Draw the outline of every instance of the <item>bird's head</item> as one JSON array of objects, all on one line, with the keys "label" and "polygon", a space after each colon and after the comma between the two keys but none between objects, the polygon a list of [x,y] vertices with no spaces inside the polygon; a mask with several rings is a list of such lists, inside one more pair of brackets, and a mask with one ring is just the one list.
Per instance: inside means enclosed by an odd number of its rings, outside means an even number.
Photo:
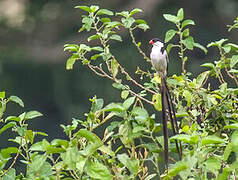
[{"label": "bird's head", "polygon": [[158,46],[162,47],[165,45],[158,39],[160,38],[154,38],[150,40],[149,43],[149,44]]}]

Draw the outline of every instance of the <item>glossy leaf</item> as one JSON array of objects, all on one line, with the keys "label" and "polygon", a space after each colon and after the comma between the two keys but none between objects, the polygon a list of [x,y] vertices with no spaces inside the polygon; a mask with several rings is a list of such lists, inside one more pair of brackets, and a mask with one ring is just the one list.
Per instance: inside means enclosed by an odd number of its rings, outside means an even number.
[{"label": "glossy leaf", "polygon": [[187,26],[190,25],[195,25],[194,21],[189,19],[183,21],[181,26],[182,28],[182,29]]},{"label": "glossy leaf", "polygon": [[113,178],[106,166],[98,162],[93,162],[89,161],[86,163],[85,170],[86,172],[88,176],[89,176],[94,179],[101,179],[108,180],[112,180]]},{"label": "glossy leaf", "polygon": [[161,94],[154,94],[152,97],[152,101],[154,104],[154,108],[158,111],[162,111],[162,105],[161,98]]},{"label": "glossy leaf", "polygon": [[18,148],[14,147],[6,147],[8,148],[1,149],[1,154],[3,158],[7,158],[11,157],[11,154],[16,154],[18,152]]},{"label": "glossy leaf", "polygon": [[110,36],[109,39],[118,41],[122,42],[122,39],[120,35],[114,34]]},{"label": "glossy leaf", "polygon": [[3,176],[1,180],[16,180],[16,170],[14,168],[10,168],[12,169],[8,169],[10,170]]},{"label": "glossy leaf", "polygon": [[43,116],[43,114],[37,111],[30,111],[28,112],[27,112],[25,116],[25,120],[33,119],[38,117]]},{"label": "glossy leaf", "polygon": [[91,12],[91,11],[90,7],[86,6],[77,6],[74,8],[78,8],[87,12]]},{"label": "glossy leaf", "polygon": [[206,54],[207,54],[208,50],[203,46],[201,44],[197,43],[194,42],[194,47],[196,47],[200,49]]},{"label": "glossy leaf", "polygon": [[125,110],[129,109],[132,104],[134,103],[135,99],[135,97],[130,97],[123,102],[123,106],[125,109]]},{"label": "glossy leaf", "polygon": [[238,55],[233,55],[230,61],[230,67],[233,68],[238,62]]},{"label": "glossy leaf", "polygon": [[14,122],[10,122],[8,123],[1,128],[0,130],[0,134],[1,134],[8,129],[16,125],[16,123]]},{"label": "glossy leaf", "polygon": [[15,96],[10,96],[9,98],[9,102],[10,101],[14,102],[18,104],[22,107],[24,107],[24,103],[23,102],[19,97]]},{"label": "glossy leaf", "polygon": [[142,9],[136,8],[132,10],[129,15],[131,16],[137,13],[143,12]]},{"label": "glossy leaf", "polygon": [[190,36],[186,38],[187,39],[182,40],[182,42],[185,46],[187,49],[192,50],[193,50],[194,44],[194,42],[193,37]]},{"label": "glossy leaf", "polygon": [[214,135],[208,135],[210,136],[206,136],[206,137],[202,139],[202,145],[215,144],[219,144],[224,143],[224,140],[221,138]]},{"label": "glossy leaf", "polygon": [[0,92],[0,99],[4,99],[5,97],[5,92],[3,91],[4,92]]},{"label": "glossy leaf", "polygon": [[183,8],[180,8],[177,13],[177,18],[180,20],[178,21],[182,21],[184,18],[184,13]]},{"label": "glossy leaf", "polygon": [[180,21],[179,20],[176,16],[169,14],[164,14],[163,17],[168,21],[172,22],[176,24]]},{"label": "glossy leaf", "polygon": [[105,15],[112,16],[115,14],[113,12],[107,9],[100,9],[99,11],[98,9],[97,15]]},{"label": "glossy leaf", "polygon": [[174,35],[178,32],[172,29],[171,29],[167,31],[165,37],[165,43],[169,42],[174,36]]},{"label": "glossy leaf", "polygon": [[77,59],[78,61],[79,57],[77,54],[74,54],[67,60],[66,65],[66,69],[68,70],[73,69],[73,66]]}]

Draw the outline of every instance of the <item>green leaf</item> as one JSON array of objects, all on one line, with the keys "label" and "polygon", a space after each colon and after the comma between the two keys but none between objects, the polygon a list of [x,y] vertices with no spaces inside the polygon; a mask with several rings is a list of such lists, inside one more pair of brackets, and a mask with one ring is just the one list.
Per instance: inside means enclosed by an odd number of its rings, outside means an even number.
[{"label": "green leaf", "polygon": [[115,156],[115,152],[111,150],[112,149],[108,146],[102,145],[104,146],[99,147],[99,150],[113,157]]},{"label": "green leaf", "polygon": [[85,129],[80,129],[75,135],[77,136],[86,138],[87,140],[92,142],[99,147],[103,145],[103,144],[100,138],[95,134],[90,131],[89,131]]},{"label": "green leaf", "polygon": [[3,158],[7,158],[11,157],[11,154],[16,154],[18,152],[18,148],[14,147],[7,147],[9,148],[1,149],[1,154]]},{"label": "green leaf", "polygon": [[67,60],[66,65],[66,69],[68,70],[73,69],[73,66],[77,59],[78,61],[79,57],[77,54],[74,54]]},{"label": "green leaf", "polygon": [[210,71],[206,71],[202,73],[197,76],[196,83],[197,88],[199,88],[203,85],[205,80],[209,75]]},{"label": "green leaf", "polygon": [[194,45],[194,41],[193,37],[190,36],[188,37],[184,40],[182,40],[182,42],[185,46],[187,49],[192,50],[193,50]]},{"label": "green leaf", "polygon": [[107,9],[100,9],[97,13],[97,15],[105,15],[112,16],[115,14],[113,12]]},{"label": "green leaf", "polygon": [[26,120],[31,119],[38,117],[43,116],[43,114],[37,111],[30,111],[28,112],[27,112],[24,119]]},{"label": "green leaf", "polygon": [[104,23],[111,22],[111,19],[109,18],[104,18],[106,17],[100,19],[100,21]]},{"label": "green leaf", "polygon": [[184,18],[184,13],[183,8],[180,8],[177,13],[177,18],[180,20],[178,21],[182,21]]},{"label": "green leaf", "polygon": [[129,91],[127,90],[123,90],[121,93],[121,97],[122,99],[126,99],[128,97],[129,93]]},{"label": "green leaf", "polygon": [[122,18],[121,20],[123,24],[125,27],[126,28],[130,28],[135,21],[135,19],[131,17],[127,18]]},{"label": "green leaf", "polygon": [[185,37],[189,36],[189,29],[188,28],[184,30],[182,34],[184,38]]},{"label": "green leaf", "polygon": [[95,112],[98,111],[102,109],[104,103],[103,99],[94,99],[92,105],[91,110],[93,111],[91,112]]},{"label": "green leaf", "polygon": [[109,104],[105,107],[104,108],[105,111],[108,112],[112,111],[119,112],[120,112],[124,111],[124,106],[123,108],[122,104],[116,103],[111,103]]},{"label": "green leaf", "polygon": [[238,124],[236,123],[235,123],[228,125],[224,126],[224,129],[238,129]]},{"label": "green leaf", "polygon": [[152,101],[154,104],[154,108],[158,111],[162,111],[162,105],[161,98],[161,94],[157,93],[159,94],[154,94],[152,97]]},{"label": "green leaf", "polygon": [[189,92],[191,91],[185,90],[183,92],[183,98],[184,96],[187,102],[187,107],[190,107],[191,105],[192,99],[193,97],[191,93]]},{"label": "green leaf", "polygon": [[233,68],[238,62],[238,55],[233,55],[230,61],[230,67]]},{"label": "green leaf", "polygon": [[216,172],[220,169],[221,165],[220,161],[216,160],[214,157],[210,157],[205,163],[205,164],[207,170],[212,172],[216,174],[218,173]]},{"label": "green leaf", "polygon": [[180,161],[176,162],[170,169],[169,167],[168,173],[168,177],[174,177],[175,176],[180,172],[187,169],[188,167],[187,168],[187,163],[182,161]]},{"label": "green leaf", "polygon": [[91,47],[91,50],[103,52],[103,48],[99,46],[94,46],[96,47]]},{"label": "green leaf", "polygon": [[96,12],[99,8],[99,6],[93,5],[91,7],[90,5],[91,12]]},{"label": "green leaf", "polygon": [[137,26],[137,27],[145,31],[150,28],[149,27],[147,24],[142,24],[142,23],[138,25]]},{"label": "green leaf", "polygon": [[170,14],[164,14],[163,16],[166,20],[174,23],[177,24],[179,21],[178,17],[175,16]]},{"label": "green leaf", "polygon": [[75,44],[65,44],[64,47],[64,51],[75,52],[77,52],[79,50],[79,46]]},{"label": "green leaf", "polygon": [[116,77],[118,73],[118,69],[119,65],[117,61],[118,60],[112,59],[111,62],[111,69],[113,77],[114,79]]},{"label": "green leaf", "polygon": [[106,166],[98,162],[95,162],[87,161],[85,167],[85,171],[87,175],[94,179],[101,179],[108,180],[112,180],[113,178]]},{"label": "green leaf", "polygon": [[182,29],[188,25],[195,25],[194,21],[189,19],[185,20],[182,22],[182,26],[181,24]]},{"label": "green leaf", "polygon": [[134,103],[135,99],[135,97],[130,97],[124,101],[123,106],[125,109],[125,110],[129,109],[130,106]]},{"label": "green leaf", "polygon": [[228,143],[224,151],[223,157],[224,161],[227,161],[232,151],[233,147],[232,143]]},{"label": "green leaf", "polygon": [[118,41],[122,42],[122,39],[120,35],[114,34],[110,36],[109,39]]},{"label": "green leaf", "polygon": [[127,154],[123,153],[124,154],[118,154],[117,157],[120,162],[129,169],[131,173],[136,174],[137,172],[137,166],[138,162],[134,159],[129,158]]},{"label": "green leaf", "polygon": [[197,135],[193,136],[192,136],[185,134],[178,134],[170,138],[170,140],[176,140],[174,139],[190,144],[196,144],[198,141],[198,136]]},{"label": "green leaf", "polygon": [[5,97],[5,92],[3,91],[4,92],[0,92],[0,99],[4,99]]},{"label": "green leaf", "polygon": [[135,116],[135,121],[136,119],[139,124],[144,124],[147,120],[149,117],[149,115],[147,111],[146,110],[146,109],[139,107],[135,107],[131,112],[132,115]]},{"label": "green leaf", "polygon": [[221,47],[223,43],[227,41],[229,39],[221,39],[221,40],[209,43],[207,46],[207,47],[218,46],[216,47]]},{"label": "green leaf", "polygon": [[30,141],[31,144],[33,144],[34,138],[34,134],[32,130],[27,130],[26,133],[26,137],[25,135],[26,140]]},{"label": "green leaf", "polygon": [[169,55],[170,50],[175,46],[171,43],[169,45],[168,43],[166,50]]},{"label": "green leaf", "polygon": [[15,96],[11,96],[10,95],[9,100],[18,104],[22,107],[24,107],[24,103],[23,102],[19,97]]},{"label": "green leaf", "polygon": [[215,68],[215,65],[212,63],[205,63],[200,66],[205,67],[207,67],[213,69]]},{"label": "green leaf", "polygon": [[16,180],[16,170],[13,168],[11,168],[2,178],[1,180]]},{"label": "green leaf", "polygon": [[165,43],[169,42],[174,36],[174,35],[178,32],[172,29],[171,29],[167,31],[165,37]]},{"label": "green leaf", "polygon": [[21,120],[19,117],[15,116],[8,116],[5,120],[5,122],[9,121],[13,121],[20,122]]},{"label": "green leaf", "polygon": [[137,13],[143,12],[142,9],[136,8],[132,10],[129,15],[131,16]]},{"label": "green leaf", "polygon": [[8,129],[16,125],[16,123],[14,122],[9,122],[9,123],[3,126],[0,130],[0,134],[1,134]]},{"label": "green leaf", "polygon": [[78,8],[83,10],[87,12],[91,12],[91,9],[87,6],[77,6],[74,8]]},{"label": "green leaf", "polygon": [[124,85],[120,83],[113,83],[112,86],[117,89],[124,89]]},{"label": "green leaf", "polygon": [[93,35],[89,37],[88,37],[87,41],[88,39],[88,43],[89,42],[93,40],[98,39],[101,37],[97,34]]},{"label": "green leaf", "polygon": [[[31,163],[27,169],[27,173],[28,177],[30,175],[32,176],[33,174],[33,177],[37,177],[40,179],[45,179],[52,175],[53,173],[51,165],[47,162],[46,161],[47,157],[44,155],[35,155]],[[41,178],[39,178],[40,176]],[[35,179],[37,178],[33,178]]]},{"label": "green leaf", "polygon": [[196,47],[200,49],[206,54],[207,54],[208,50],[203,46],[201,44],[197,43],[194,42],[194,47]]},{"label": "green leaf", "polygon": [[202,139],[202,145],[215,144],[219,144],[224,143],[224,140],[221,138],[214,135],[210,135]]}]

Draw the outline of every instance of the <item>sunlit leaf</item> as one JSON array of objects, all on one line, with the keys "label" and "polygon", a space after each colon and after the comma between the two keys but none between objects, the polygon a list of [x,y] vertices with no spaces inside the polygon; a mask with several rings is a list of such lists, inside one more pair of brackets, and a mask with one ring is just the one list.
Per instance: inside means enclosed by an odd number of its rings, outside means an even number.
[{"label": "sunlit leaf", "polygon": [[230,67],[233,68],[238,62],[238,55],[233,55],[230,61]]},{"label": "sunlit leaf", "polygon": [[177,18],[180,20],[178,21],[182,21],[184,18],[184,13],[183,8],[180,8],[177,13]]},{"label": "sunlit leaf", "polygon": [[142,9],[136,8],[132,10],[129,15],[131,16],[137,13],[142,12],[143,12]]},{"label": "sunlit leaf", "polygon": [[106,15],[111,16],[115,14],[111,11],[107,9],[100,9],[97,13],[97,15]]},{"label": "sunlit leaf", "polygon": [[163,17],[168,21],[172,22],[176,24],[180,21],[179,20],[176,16],[169,14],[164,14]]},{"label": "sunlit leaf", "polygon": [[182,26],[181,24],[182,29],[188,25],[195,25],[194,21],[189,19],[185,20],[182,22]]},{"label": "sunlit leaf", "polygon": [[165,37],[165,43],[169,42],[174,36],[174,35],[178,32],[172,29],[171,29],[167,31]]},{"label": "sunlit leaf", "polygon": [[221,138],[214,135],[208,135],[210,136],[206,136],[206,137],[202,139],[202,145],[215,144],[219,144],[224,143],[224,140]]},{"label": "sunlit leaf", "polygon": [[190,36],[186,38],[187,39],[182,40],[182,42],[185,46],[187,49],[192,50],[193,50],[194,45],[194,41],[193,37]]}]

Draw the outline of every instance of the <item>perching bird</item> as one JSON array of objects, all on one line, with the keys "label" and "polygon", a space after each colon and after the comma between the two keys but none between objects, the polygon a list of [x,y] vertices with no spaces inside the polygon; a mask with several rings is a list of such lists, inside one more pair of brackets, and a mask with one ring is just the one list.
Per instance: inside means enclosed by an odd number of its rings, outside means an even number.
[{"label": "perching bird", "polygon": [[[149,43],[153,46],[150,54],[150,58],[153,66],[158,73],[161,78],[161,84],[162,114],[164,141],[164,143],[165,163],[168,168],[169,151],[168,146],[168,130],[167,126],[168,116],[170,117],[173,134],[176,135],[178,132],[178,127],[176,117],[171,98],[169,90],[167,86],[166,80],[168,68],[168,61],[169,63],[168,57],[164,43],[160,42],[159,38],[155,38],[149,41]],[[176,139],[176,147],[180,158],[180,160],[182,155],[181,144],[180,145],[180,149],[177,141]],[[168,114],[167,116],[167,112],[168,110]]]}]

